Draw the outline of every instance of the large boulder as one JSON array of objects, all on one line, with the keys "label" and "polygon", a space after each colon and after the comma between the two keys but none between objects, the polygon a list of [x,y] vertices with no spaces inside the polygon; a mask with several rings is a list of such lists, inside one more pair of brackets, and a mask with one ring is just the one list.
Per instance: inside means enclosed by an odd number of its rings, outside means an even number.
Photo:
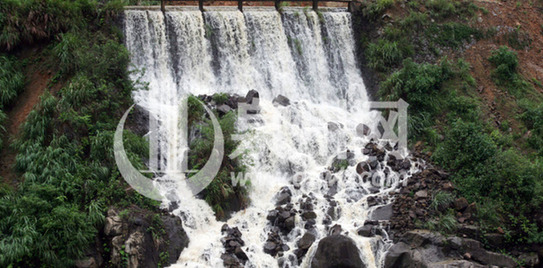
[{"label": "large boulder", "polygon": [[[111,208],[108,212],[105,222],[103,239],[106,247],[110,249],[104,257],[112,266],[119,266],[126,261],[126,267],[157,267],[170,264],[175,263],[181,252],[184,248],[188,246],[189,240],[182,226],[182,221],[177,217],[137,208],[130,208],[127,212],[119,213],[119,209]],[[84,259],[77,262],[77,267],[94,267],[97,262],[90,259]],[[123,261],[123,254],[126,254],[126,259]]]},{"label": "large boulder", "polygon": [[278,95],[277,97],[273,99],[272,103],[276,105],[286,106],[290,105],[290,100],[286,97],[282,95]]},{"label": "large boulder", "polygon": [[342,235],[331,235],[320,240],[317,250],[312,260],[311,265],[312,268],[329,268],[333,267],[356,268],[362,268],[367,266],[362,262],[358,248],[352,239]]},{"label": "large boulder", "polygon": [[375,208],[371,213],[369,217],[371,221],[372,220],[374,221],[385,220],[390,220],[393,214],[393,209],[392,204],[388,204],[380,207]]},{"label": "large boulder", "polygon": [[438,233],[425,230],[414,230],[406,233],[401,237],[401,241],[395,244],[389,249],[385,258],[385,263],[384,267],[482,267],[496,266],[501,267],[514,267],[517,265],[512,258],[498,253],[488,251],[482,247],[481,243],[472,239],[456,237],[445,237]]}]

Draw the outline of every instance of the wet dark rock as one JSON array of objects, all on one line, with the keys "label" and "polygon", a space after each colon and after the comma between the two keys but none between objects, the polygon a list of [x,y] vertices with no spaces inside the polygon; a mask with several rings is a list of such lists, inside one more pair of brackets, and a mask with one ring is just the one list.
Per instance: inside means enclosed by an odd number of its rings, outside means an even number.
[{"label": "wet dark rock", "polygon": [[[124,252],[128,255],[128,267],[156,267],[161,252],[167,252],[169,257],[165,262],[169,264],[175,263],[182,250],[187,247],[189,240],[182,226],[182,222],[180,218],[172,215],[163,215],[143,209],[135,207],[128,210],[128,217],[119,217],[119,209],[113,208],[109,209],[105,221],[103,242],[99,243],[99,247],[105,243],[110,248],[110,252],[106,253],[111,265],[118,266],[123,262],[121,253]],[[79,267],[89,267],[95,265],[101,266],[102,259],[99,253],[77,261]],[[158,232],[158,235],[153,235],[151,231],[151,226],[156,229],[163,230],[163,232]],[[159,216],[159,221],[152,221],[156,216]]]},{"label": "wet dark rock", "polygon": [[338,130],[340,127],[337,123],[333,122],[328,122],[327,125],[328,130],[333,132],[334,131]]},{"label": "wet dark rock", "polygon": [[291,198],[292,194],[289,188],[287,187],[283,187],[277,195],[276,198],[276,205],[283,205],[291,202]]},{"label": "wet dark rock", "polygon": [[369,165],[372,170],[375,170],[379,165],[379,161],[375,160],[374,160],[370,162]]},{"label": "wet dark rock", "polygon": [[232,109],[229,105],[224,104],[222,105],[221,105],[217,107],[217,111],[219,114],[219,116],[221,116],[233,110]]},{"label": "wet dark rock", "polygon": [[264,252],[274,256],[275,255],[277,254],[277,249],[276,251],[277,245],[277,244],[273,242],[266,242],[264,246]]},{"label": "wet dark rock", "polygon": [[361,174],[365,172],[369,172],[371,170],[370,167],[367,162],[361,162],[356,165],[356,172],[359,174]]},{"label": "wet dark rock", "polygon": [[295,219],[293,215],[292,217],[290,217],[285,220],[285,224],[284,225],[285,229],[289,232],[295,227]]},{"label": "wet dark rock", "polygon": [[307,229],[311,229],[315,226],[316,222],[316,220],[314,219],[310,219],[305,223],[304,228]]},{"label": "wet dark rock", "polygon": [[387,204],[389,205],[382,206],[377,208],[372,211],[369,218],[372,220],[390,220],[393,214],[393,209],[392,204]]},{"label": "wet dark rock", "polygon": [[304,210],[310,211],[313,210],[313,202],[311,198],[307,197],[303,199],[302,200],[300,203],[300,208]]},{"label": "wet dark rock", "polygon": [[357,247],[353,240],[343,235],[333,235],[324,238],[319,241],[317,250],[311,262],[311,268],[318,268],[341,267],[352,268],[362,268],[366,267],[360,258],[360,255]]},{"label": "wet dark rock", "polygon": [[376,157],[378,161],[383,161],[386,155],[386,153],[384,149],[380,148],[377,144],[373,143],[368,143],[363,150],[362,149],[363,154]]},{"label": "wet dark rock", "polygon": [[278,255],[281,256],[283,251],[288,251],[289,247],[287,245],[283,243],[281,237],[279,233],[281,231],[277,228],[272,228],[272,229],[268,234],[268,238],[263,248],[264,252],[270,255],[274,256]]},{"label": "wet dark rock", "polygon": [[401,169],[408,170],[411,168],[411,162],[407,159],[405,159],[401,161],[400,165],[399,165]]},{"label": "wet dark rock", "polygon": [[256,114],[260,112],[259,99],[259,93],[255,90],[250,90],[247,94],[245,98],[246,103],[250,105],[252,107],[251,108],[247,110],[247,114]]},{"label": "wet dark rock", "polygon": [[281,231],[286,234],[290,232],[294,228],[295,224],[295,220],[296,210],[292,208],[291,204],[284,207],[278,207],[268,213],[267,218],[270,221],[271,225],[277,227]]},{"label": "wet dark rock", "polygon": [[247,94],[245,98],[246,103],[249,104],[253,104],[253,100],[258,99],[259,99],[259,95],[258,91],[254,90],[250,90]]},{"label": "wet dark rock", "polygon": [[282,106],[286,106],[290,105],[290,100],[286,97],[282,95],[278,95],[277,97],[273,99],[272,103],[274,104],[278,104]]},{"label": "wet dark rock", "polygon": [[171,212],[172,212],[178,208],[179,206],[178,202],[170,202],[168,205],[168,211]]},{"label": "wet dark rock", "polygon": [[234,268],[243,267],[240,263],[237,258],[229,254],[225,253],[224,252],[221,256],[221,258],[223,261],[224,266],[230,268]]},{"label": "wet dark rock", "polygon": [[376,226],[372,223],[370,222],[366,222],[364,225],[357,230],[358,235],[366,237],[370,237],[374,235]]},{"label": "wet dark rock", "polygon": [[367,201],[368,207],[372,207],[378,204],[379,203],[377,199],[378,198],[376,198],[373,196],[369,196],[368,198],[367,196]]},{"label": "wet dark rock", "polygon": [[406,244],[402,242],[400,242],[395,244],[389,249],[385,258],[384,267],[391,267],[389,268],[396,267],[409,267],[403,262],[409,262],[410,247]]},{"label": "wet dark rock", "polygon": [[337,225],[332,226],[329,231],[329,235],[340,235],[342,231],[342,229],[341,225],[335,224]]},{"label": "wet dark rock", "polygon": [[302,213],[302,219],[307,220],[311,219],[315,219],[317,216],[315,212],[311,211],[307,211],[307,212]]},{"label": "wet dark rock", "polygon": [[300,264],[308,250],[315,241],[316,239],[315,235],[307,231],[297,243],[297,247],[298,247],[294,252],[298,260],[298,264]]},{"label": "wet dark rock", "polygon": [[371,129],[365,124],[359,124],[358,126],[357,124],[356,131],[357,135],[361,137],[370,135],[371,133]]},{"label": "wet dark rock", "polygon": [[223,260],[223,264],[227,267],[241,267],[239,263],[244,264],[248,259],[248,257],[241,247],[245,244],[242,239],[242,235],[237,227],[230,228],[226,223],[221,228],[221,232],[226,235],[222,240],[222,243],[225,249],[225,253],[221,257]]}]

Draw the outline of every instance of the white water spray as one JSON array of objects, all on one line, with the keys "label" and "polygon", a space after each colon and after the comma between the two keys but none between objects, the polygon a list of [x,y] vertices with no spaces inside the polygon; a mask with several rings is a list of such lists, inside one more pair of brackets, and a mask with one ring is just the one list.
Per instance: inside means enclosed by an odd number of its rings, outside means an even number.
[{"label": "white water spray", "polygon": [[[322,178],[321,173],[329,167],[334,157],[348,149],[355,153],[353,161],[360,162],[369,158],[360,152],[368,140],[356,135],[356,127],[360,122],[375,126],[373,115],[366,106],[367,94],[357,65],[350,13],[330,10],[318,14],[306,9],[288,8],[281,14],[272,9],[256,9],[246,8],[245,12],[230,10],[200,12],[192,10],[174,11],[130,10],[125,11],[126,45],[131,54],[134,67],[145,71],[142,79],[149,83],[149,91],[139,91],[134,93],[136,103],[151,112],[162,125],[159,135],[160,162],[155,165],[174,170],[180,166],[187,144],[182,135],[176,135],[180,96],[188,94],[209,94],[220,92],[244,95],[252,88],[260,92],[262,111],[259,116],[262,123],[254,124],[240,119],[239,129],[252,129],[252,134],[242,141],[241,147],[248,150],[249,170],[251,181],[250,195],[251,205],[245,210],[235,213],[227,223],[240,229],[245,243],[244,250],[250,259],[245,267],[278,267],[278,259],[263,252],[263,247],[271,227],[266,218],[268,211],[275,208],[274,195],[284,186],[291,187],[294,206],[303,195],[311,195],[315,202],[317,240],[300,264],[308,268],[319,240],[327,235],[326,226],[322,223],[330,206],[325,196],[335,187],[334,199],[340,211],[332,224],[340,224],[359,247],[363,261],[369,267],[379,267],[382,250],[380,238],[365,238],[357,235],[356,229],[366,221],[369,211],[366,200],[370,186],[359,181],[353,166],[336,174],[337,187]],[[221,267],[224,249],[220,241],[223,222],[216,221],[212,210],[205,202],[194,197],[188,189],[174,189],[163,186],[161,191],[183,197],[179,208],[173,212],[181,217],[191,242],[173,267]],[[295,228],[285,240],[291,251],[284,252],[284,265],[298,265],[287,260],[296,246],[296,242],[306,229],[298,218]],[[278,93],[288,97],[293,103],[287,107],[275,106],[270,102]],[[330,130],[327,122],[333,122],[339,128]],[[392,187],[372,195],[385,195]]]}]

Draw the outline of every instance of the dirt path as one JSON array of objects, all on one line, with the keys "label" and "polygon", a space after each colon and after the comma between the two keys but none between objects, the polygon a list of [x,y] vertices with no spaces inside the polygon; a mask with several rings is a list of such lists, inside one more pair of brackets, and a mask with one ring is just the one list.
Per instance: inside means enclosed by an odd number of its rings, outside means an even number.
[{"label": "dirt path", "polygon": [[47,88],[47,85],[52,76],[51,72],[40,72],[36,66],[30,65],[25,70],[25,75],[27,83],[23,91],[19,96],[14,106],[7,112],[8,118],[5,126],[7,132],[4,138],[4,147],[2,151],[0,151],[0,177],[2,177],[4,183],[13,186],[17,185],[18,177],[14,169],[16,153],[11,147],[11,145],[19,133],[22,125],[31,111],[39,101],[41,96]]}]

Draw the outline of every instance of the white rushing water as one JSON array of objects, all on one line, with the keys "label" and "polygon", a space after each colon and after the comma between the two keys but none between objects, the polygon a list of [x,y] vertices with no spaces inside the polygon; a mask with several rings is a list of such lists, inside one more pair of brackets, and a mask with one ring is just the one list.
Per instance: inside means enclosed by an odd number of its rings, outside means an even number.
[{"label": "white rushing water", "polygon": [[[125,10],[126,46],[131,53],[134,69],[144,69],[142,80],[149,83],[149,91],[138,91],[134,93],[136,103],[156,115],[150,124],[160,124],[159,142],[160,154],[157,163],[149,162],[154,167],[162,167],[168,170],[179,170],[187,145],[186,139],[177,132],[178,113],[181,96],[188,94],[212,94],[218,92],[236,93],[243,96],[253,88],[260,93],[261,103],[260,123],[250,123],[244,120],[239,121],[239,130],[252,130],[242,141],[241,148],[248,150],[249,173],[251,180],[250,197],[251,203],[248,208],[233,215],[227,223],[240,229],[245,244],[243,248],[249,258],[246,267],[277,267],[279,259],[262,252],[271,227],[265,215],[275,207],[274,197],[283,186],[289,186],[293,194],[292,199],[296,209],[302,195],[312,196],[315,202],[317,239],[301,263],[301,267],[308,267],[319,240],[329,233],[323,223],[330,205],[325,197],[334,183],[321,178],[321,173],[329,167],[334,157],[349,148],[355,153],[354,160],[360,162],[369,158],[360,151],[369,140],[356,135],[356,126],[360,123],[371,125],[374,120],[366,105],[367,95],[360,72],[357,66],[350,13],[334,10],[318,13],[305,9],[288,8],[281,14],[273,9],[246,9],[243,13],[236,10],[214,10],[203,12],[191,10],[161,12],[149,10]],[[163,186],[163,192],[173,191],[182,198],[180,207],[173,212],[181,217],[190,239],[189,247],[183,251],[175,267],[222,267],[221,222],[216,221],[212,210],[204,201],[194,198],[188,190]],[[362,261],[369,267],[379,267],[384,248],[381,237],[367,238],[359,236],[356,231],[364,222],[370,211],[366,202],[371,185],[361,182],[352,166],[335,174],[337,181],[337,193],[333,196],[339,210],[331,225],[339,224],[360,249]],[[284,253],[283,265],[298,266],[287,260],[292,254],[300,234],[306,231],[302,222],[298,217],[295,229],[284,239],[290,250]],[[286,107],[273,105],[271,100],[279,94],[289,97],[292,104]],[[328,122],[335,122],[340,128],[329,130]],[[372,195],[386,195],[392,186]]]}]

